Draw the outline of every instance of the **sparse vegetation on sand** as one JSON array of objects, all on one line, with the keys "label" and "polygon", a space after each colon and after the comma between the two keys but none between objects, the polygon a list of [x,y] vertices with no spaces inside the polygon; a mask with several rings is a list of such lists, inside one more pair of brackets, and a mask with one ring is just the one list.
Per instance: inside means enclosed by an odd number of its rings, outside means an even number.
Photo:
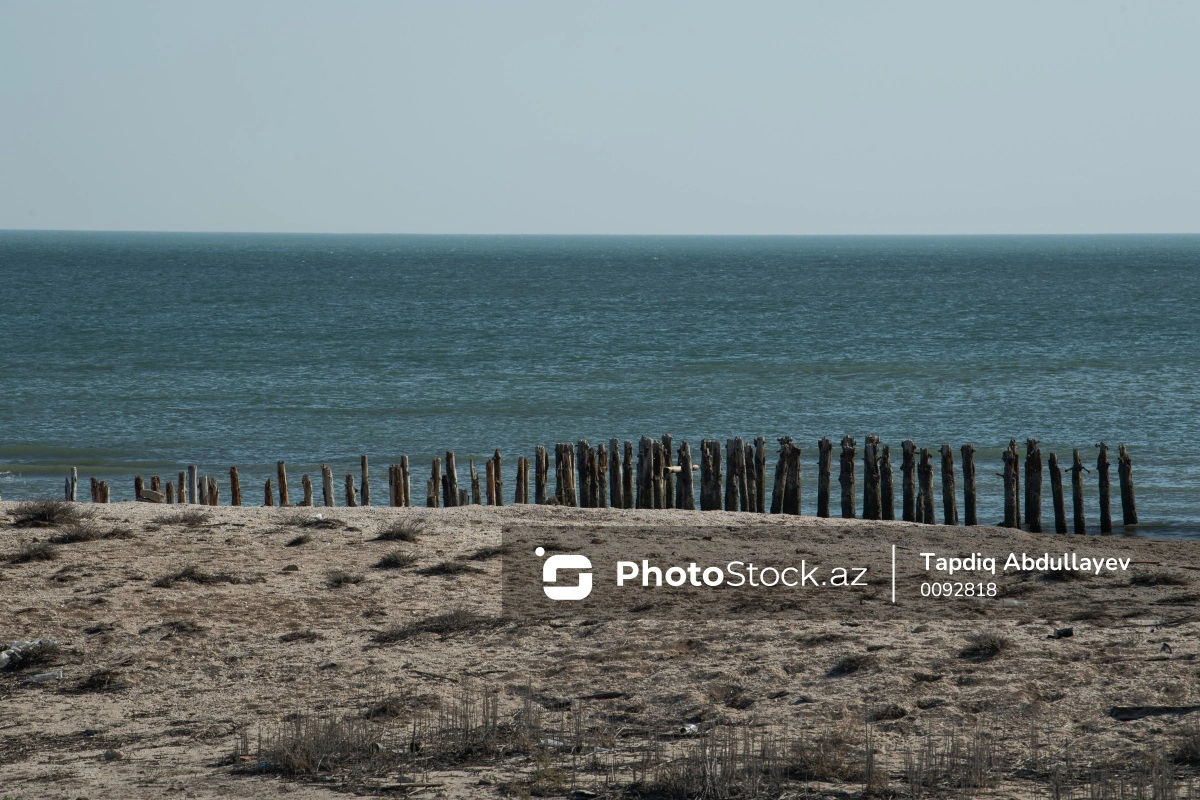
[{"label": "sparse vegetation on sand", "polygon": [[959,657],[979,661],[992,659],[1011,647],[1011,641],[1008,637],[993,631],[987,631],[968,636],[966,646],[960,650]]},{"label": "sparse vegetation on sand", "polygon": [[59,554],[58,548],[50,541],[39,541],[23,545],[20,549],[8,557],[8,563],[15,565],[36,562],[51,561],[57,559]]},{"label": "sparse vegetation on sand", "polygon": [[418,520],[400,519],[388,523],[378,530],[375,540],[412,543],[416,543],[424,531],[423,523]]},{"label": "sparse vegetation on sand", "polygon": [[13,516],[12,527],[56,527],[82,521],[90,516],[90,511],[80,508],[77,504],[62,500],[35,500],[16,504],[9,513]]},{"label": "sparse vegetation on sand", "polygon": [[163,514],[152,520],[159,525],[176,525],[191,528],[201,527],[210,524],[211,518],[208,513],[199,509],[191,508]]},{"label": "sparse vegetation on sand", "polygon": [[194,565],[189,565],[175,572],[159,577],[152,582],[152,586],[159,588],[170,588],[181,582],[187,582],[204,585],[225,583],[226,584],[242,584],[260,582],[263,578],[238,576],[228,572],[219,571],[215,572],[207,572]]},{"label": "sparse vegetation on sand", "polygon": [[475,632],[493,627],[498,623],[495,618],[465,609],[457,609],[447,613],[421,619],[402,625],[392,627],[375,635],[374,642],[381,644],[389,644],[402,641],[424,633],[432,633],[444,638],[454,634]]},{"label": "sparse vegetation on sand", "polygon": [[418,562],[418,558],[413,554],[398,550],[385,554],[374,566],[380,569],[401,569],[410,567],[414,565]]}]

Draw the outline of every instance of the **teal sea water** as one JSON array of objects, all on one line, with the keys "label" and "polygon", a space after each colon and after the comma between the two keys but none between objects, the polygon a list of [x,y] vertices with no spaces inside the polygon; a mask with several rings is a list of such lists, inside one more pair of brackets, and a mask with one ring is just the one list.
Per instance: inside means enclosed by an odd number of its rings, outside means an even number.
[{"label": "teal sea water", "polygon": [[[792,435],[803,447],[804,513],[815,513],[816,443],[821,436],[877,434],[896,448],[908,436],[923,446],[976,443],[982,522],[1001,518],[1000,450],[1010,437],[1033,436],[1068,462],[1074,447],[1093,468],[1098,440],[1115,445],[1125,441],[1132,453],[1144,534],[1200,537],[1200,312],[1200,236],[958,237],[547,237],[271,235],[0,232],[0,495],[9,500],[59,495],[69,466],[110,482],[116,500],[131,497],[133,474],[170,476],[191,462],[225,482],[229,465],[238,464],[246,487],[260,486],[283,458],[295,480],[329,462],[337,474],[356,470],[360,453],[372,456],[376,500],[385,494],[386,465],[404,453],[412,459],[414,501],[422,503],[429,457],[454,449],[461,468],[500,447],[509,470],[538,444],[670,434],[685,439]],[[1097,525],[1095,472],[1087,477],[1089,523]]]}]

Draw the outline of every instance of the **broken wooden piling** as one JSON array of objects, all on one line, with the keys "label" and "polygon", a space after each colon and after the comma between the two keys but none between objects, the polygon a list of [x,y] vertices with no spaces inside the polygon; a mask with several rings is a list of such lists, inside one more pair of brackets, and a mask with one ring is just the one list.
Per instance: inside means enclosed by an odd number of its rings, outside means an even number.
[{"label": "broken wooden piling", "polygon": [[1017,484],[1015,476],[1017,470],[1015,440],[1012,447],[1007,448],[1002,452],[1003,468],[1004,503],[1004,518],[1003,527],[1014,528],[1018,527],[1016,512],[1017,506]]},{"label": "broken wooden piling", "polygon": [[579,502],[580,507],[585,508],[592,507],[592,499],[590,493],[588,467],[589,461],[588,457],[590,446],[587,440],[579,439],[575,446],[575,463]]},{"label": "broken wooden piling", "polygon": [[662,503],[661,508],[670,509],[675,507],[675,477],[671,469],[673,465],[673,440],[670,434],[664,433],[661,438],[662,485]]},{"label": "broken wooden piling", "polygon": [[883,520],[894,520],[894,505],[895,501],[894,492],[893,471],[890,458],[890,446],[884,445],[882,451],[882,456],[880,460],[881,513]]},{"label": "broken wooden piling", "polygon": [[142,493],[144,488],[144,481],[141,475],[137,475],[134,479],[134,500],[139,502],[142,498]]},{"label": "broken wooden piling", "polygon": [[818,478],[817,517],[830,518],[831,473],[832,467],[832,443],[826,435],[818,443]]},{"label": "broken wooden piling", "polygon": [[473,459],[469,459],[468,481],[469,487],[469,493],[465,502],[461,501],[465,489],[459,491],[460,505],[466,505],[467,503],[475,505],[481,505],[483,501],[479,476],[474,466]]},{"label": "broken wooden piling", "polygon": [[301,480],[302,492],[303,496],[300,505],[306,507],[310,507],[314,505],[313,496],[313,488],[311,480],[308,474],[304,473]]},{"label": "broken wooden piling", "polygon": [[345,503],[346,507],[358,507],[357,493],[353,473],[347,473],[345,477]]},{"label": "broken wooden piling", "polygon": [[878,520],[882,518],[881,503],[880,469],[879,465],[878,446],[879,440],[877,436],[869,434],[865,437],[864,448],[864,475],[863,518],[869,520]]},{"label": "broken wooden piling", "polygon": [[445,490],[443,500],[443,505],[448,508],[459,505],[458,480],[455,459],[455,454],[451,451],[446,451],[445,456],[445,473],[443,477],[443,486]]},{"label": "broken wooden piling", "polygon": [[1106,443],[1101,441],[1098,447],[1097,463],[1100,523],[1100,533],[1105,534],[1112,533],[1112,524],[1110,498],[1110,462]]},{"label": "broken wooden piling", "polygon": [[266,507],[274,507],[274,500],[272,488],[272,482],[270,478],[267,478],[264,485],[264,500],[263,505]]},{"label": "broken wooden piling", "polygon": [[286,466],[284,460],[277,461],[277,470],[279,502],[280,507],[285,507],[290,505],[290,496],[287,481]]},{"label": "broken wooden piling", "polygon": [[230,468],[230,479],[231,501],[231,506],[242,506],[242,500],[239,471],[235,465]]},{"label": "broken wooden piling", "polygon": [[322,486],[322,492],[323,506],[332,508],[335,504],[332,469],[329,465],[321,464]]},{"label": "broken wooden piling", "polygon": [[854,489],[855,485],[854,465],[856,450],[856,439],[845,434],[841,441],[841,448],[839,482],[841,489],[841,504],[842,518],[851,519],[856,518]]},{"label": "broken wooden piling", "polygon": [[540,445],[535,447],[535,504],[545,504],[547,500],[548,464],[548,456],[546,448]]},{"label": "broken wooden piling", "polygon": [[974,458],[975,450],[974,444],[964,444],[961,448],[964,489],[964,524],[968,526],[978,525],[975,468]]},{"label": "broken wooden piling", "polygon": [[1082,473],[1087,470],[1083,466],[1079,450],[1075,449],[1073,453],[1073,461],[1071,469],[1072,475],[1073,519],[1074,534],[1086,534],[1086,526],[1084,509],[1083,482]]},{"label": "broken wooden piling", "polygon": [[753,443],[746,441],[743,446],[743,457],[742,461],[745,477],[746,500],[741,506],[750,513],[757,513],[761,510],[757,506],[758,497],[757,478],[757,470],[755,466],[755,453]]},{"label": "broken wooden piling", "polygon": [[503,495],[502,457],[499,449],[495,449],[492,459],[494,466],[494,480],[496,500],[496,506],[504,506]]},{"label": "broken wooden piling", "polygon": [[1118,471],[1121,493],[1124,525],[1138,525],[1138,520],[1132,475],[1132,463],[1125,444],[1119,444]]},{"label": "broken wooden piling", "polygon": [[1041,452],[1036,439],[1027,438],[1026,447],[1025,474],[1025,521],[1029,531],[1038,533],[1042,532],[1042,512],[1041,505],[1043,476]]},{"label": "broken wooden piling", "polygon": [[1056,454],[1052,452],[1049,456],[1048,465],[1049,470],[1052,496],[1052,504],[1055,521],[1055,533],[1066,534],[1067,530],[1065,512],[1065,503],[1062,477],[1062,473]]},{"label": "broken wooden piling", "polygon": [[689,444],[685,439],[679,446],[679,464],[680,470],[677,489],[676,507],[683,510],[695,510],[696,506],[694,492],[692,470],[692,458]]},{"label": "broken wooden piling", "polygon": [[959,523],[956,503],[953,452],[950,444],[943,444],[940,449],[941,457],[941,469],[943,502],[943,520],[945,525],[957,526]]},{"label": "broken wooden piling", "polygon": [[933,478],[933,470],[931,454],[929,448],[921,448],[918,464],[918,473],[920,504],[918,521],[927,524],[935,524],[934,513]]},{"label": "broken wooden piling", "polygon": [[190,464],[187,468],[187,504],[196,504],[199,502],[198,491],[198,467]]},{"label": "broken wooden piling", "polygon": [[[496,506],[496,487],[494,463],[490,460],[485,462],[485,480],[487,503],[488,506]],[[477,480],[472,462],[471,473],[472,471],[472,483],[475,484]]]},{"label": "broken wooden piling", "polygon": [[360,488],[360,500],[362,507],[370,506],[370,489],[368,463],[368,456],[364,454],[360,456],[361,477]]},{"label": "broken wooden piling", "polygon": [[700,505],[701,511],[713,511],[722,509],[721,494],[722,487],[720,443],[715,440],[703,439],[700,447],[701,465],[701,484]]},{"label": "broken wooden piling", "polygon": [[610,455],[609,468],[609,484],[610,506],[615,509],[625,509],[624,496],[624,489],[619,442],[618,438],[611,438],[609,444]]},{"label": "broken wooden piling", "polygon": [[595,480],[595,491],[594,495],[595,507],[602,508],[608,507],[608,451],[605,443],[601,442],[594,448],[595,462],[593,473]]}]

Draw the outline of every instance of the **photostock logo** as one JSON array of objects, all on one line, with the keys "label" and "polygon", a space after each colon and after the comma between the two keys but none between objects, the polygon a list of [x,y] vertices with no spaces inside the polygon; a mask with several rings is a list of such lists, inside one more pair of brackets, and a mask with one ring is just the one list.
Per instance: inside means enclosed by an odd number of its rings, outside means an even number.
[{"label": "photostock logo", "polygon": [[[543,564],[542,577],[546,596],[552,600],[560,601],[571,600],[582,600],[590,594],[592,589],[592,575],[590,571],[580,571],[578,586],[554,586],[548,585],[557,583],[557,574],[559,570],[569,569],[578,570],[591,570],[593,564],[587,557],[577,554],[561,554],[549,557]],[[536,556],[541,557],[545,556],[545,548],[538,546],[535,551]]]}]

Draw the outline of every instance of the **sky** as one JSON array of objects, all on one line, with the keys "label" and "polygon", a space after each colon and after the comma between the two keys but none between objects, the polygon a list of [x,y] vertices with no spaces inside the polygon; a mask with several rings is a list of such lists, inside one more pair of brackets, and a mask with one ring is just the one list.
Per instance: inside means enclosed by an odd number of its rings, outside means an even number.
[{"label": "sky", "polygon": [[272,2],[62,2],[0,0],[0,229],[32,229],[431,233],[758,234],[907,234],[1200,232],[1200,3],[1189,0],[942,2],[653,2],[455,2]]}]

